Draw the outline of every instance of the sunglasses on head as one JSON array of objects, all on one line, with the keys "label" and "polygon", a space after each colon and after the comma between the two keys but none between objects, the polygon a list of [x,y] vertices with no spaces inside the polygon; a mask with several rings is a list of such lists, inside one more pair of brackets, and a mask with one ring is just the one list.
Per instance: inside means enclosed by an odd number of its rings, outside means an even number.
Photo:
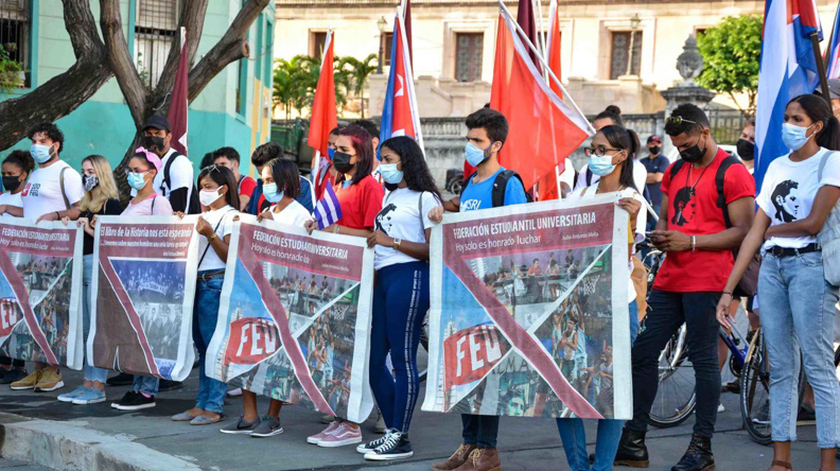
[{"label": "sunglasses on head", "polygon": [[675,126],[679,126],[683,123],[687,123],[697,125],[698,123],[694,121],[686,119],[680,116],[671,116],[666,118],[666,124],[674,125]]}]

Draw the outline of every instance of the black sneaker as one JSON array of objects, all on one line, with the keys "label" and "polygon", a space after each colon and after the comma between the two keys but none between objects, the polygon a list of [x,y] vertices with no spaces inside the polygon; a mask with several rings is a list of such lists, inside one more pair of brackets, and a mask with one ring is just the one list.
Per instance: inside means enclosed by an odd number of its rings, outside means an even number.
[{"label": "black sneaker", "polygon": [[374,450],[365,454],[364,457],[366,460],[377,461],[388,461],[408,458],[413,456],[413,451],[407,434],[396,431],[392,431],[387,436],[385,442]]},{"label": "black sneaker", "polygon": [[183,383],[181,382],[169,380],[161,379],[159,383],[158,391],[167,391],[179,389],[183,388]]},{"label": "black sneaker", "polygon": [[0,385],[5,385],[13,383],[21,380],[26,377],[28,373],[25,369],[21,368],[17,368],[13,367],[10,371],[4,371],[1,379],[0,377]]},{"label": "black sneaker", "polygon": [[392,432],[392,430],[386,430],[383,436],[370,442],[359,444],[356,449],[358,453],[362,454],[366,454],[373,451],[380,446],[384,444]]},{"label": "black sneaker", "polygon": [[110,404],[112,407],[121,411],[132,411],[146,409],[155,407],[155,397],[151,396],[147,397],[141,393],[134,391],[128,391],[119,402]]},{"label": "black sneaker", "polygon": [[119,373],[118,375],[107,379],[106,384],[110,386],[125,386],[133,384],[134,376],[130,374],[124,373]]}]

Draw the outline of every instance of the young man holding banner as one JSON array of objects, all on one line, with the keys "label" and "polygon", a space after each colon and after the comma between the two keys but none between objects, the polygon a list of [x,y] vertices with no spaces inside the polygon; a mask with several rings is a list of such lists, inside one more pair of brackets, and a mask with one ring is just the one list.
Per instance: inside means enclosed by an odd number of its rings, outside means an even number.
[{"label": "young man holding banner", "polygon": [[[448,211],[466,211],[493,208],[494,185],[505,170],[498,162],[498,154],[505,142],[508,132],[508,122],[504,115],[489,108],[483,108],[467,117],[466,122],[468,129],[465,153],[466,160],[478,170],[470,177],[461,195],[445,203],[443,207],[436,207],[428,215],[433,222],[439,223],[442,219],[444,208]],[[432,471],[489,471],[499,469],[501,465],[496,446],[499,423],[499,416],[493,416],[462,414],[462,432],[463,442],[448,460],[432,465]],[[505,174],[508,178],[504,185],[503,206],[527,203],[527,199],[523,185],[518,175]]]}]

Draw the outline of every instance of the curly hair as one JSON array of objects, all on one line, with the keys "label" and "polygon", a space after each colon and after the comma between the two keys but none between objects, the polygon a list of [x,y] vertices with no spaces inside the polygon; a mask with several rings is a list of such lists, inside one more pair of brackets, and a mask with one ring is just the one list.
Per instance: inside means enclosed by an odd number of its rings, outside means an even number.
[{"label": "curly hair", "polygon": [[[421,149],[415,140],[407,136],[391,137],[382,143],[382,149],[388,148],[400,156],[400,161],[405,181],[409,189],[420,192],[431,192],[441,201],[441,197],[435,181],[431,174]],[[394,189],[396,185],[386,185],[390,191]]]},{"label": "curly hair", "polygon": [[28,131],[27,137],[32,140],[37,133],[42,133],[52,141],[59,143],[59,147],[58,151],[60,152],[64,150],[64,144],[65,140],[64,135],[57,126],[57,125],[51,122],[43,122],[36,125]]}]

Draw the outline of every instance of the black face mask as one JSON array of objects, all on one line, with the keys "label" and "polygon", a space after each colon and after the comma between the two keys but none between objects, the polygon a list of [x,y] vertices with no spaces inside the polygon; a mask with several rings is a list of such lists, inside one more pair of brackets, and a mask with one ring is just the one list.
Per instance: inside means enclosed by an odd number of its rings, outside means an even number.
[{"label": "black face mask", "polygon": [[6,191],[11,192],[15,191],[20,185],[21,183],[19,179],[20,176],[3,176],[2,181],[3,187]]},{"label": "black face mask", "polygon": [[680,155],[682,159],[689,163],[695,163],[701,161],[707,149],[700,149],[699,144],[700,141],[698,139],[698,143],[691,147],[680,151]]},{"label": "black face mask", "polygon": [[754,160],[755,155],[755,144],[745,139],[739,139],[736,145],[738,155],[741,159],[746,161],[750,161]]},{"label": "black face mask", "polygon": [[657,146],[656,146],[648,148],[651,155],[658,155],[661,151],[661,147]]},{"label": "black face mask", "polygon": [[142,139],[142,146],[148,150],[155,152],[159,152],[163,151],[165,145],[163,137],[155,136],[144,136]]},{"label": "black face mask", "polygon": [[343,174],[345,174],[352,170],[355,165],[351,163],[353,156],[349,154],[337,151],[335,151],[333,159],[333,165],[335,166],[336,170]]}]

